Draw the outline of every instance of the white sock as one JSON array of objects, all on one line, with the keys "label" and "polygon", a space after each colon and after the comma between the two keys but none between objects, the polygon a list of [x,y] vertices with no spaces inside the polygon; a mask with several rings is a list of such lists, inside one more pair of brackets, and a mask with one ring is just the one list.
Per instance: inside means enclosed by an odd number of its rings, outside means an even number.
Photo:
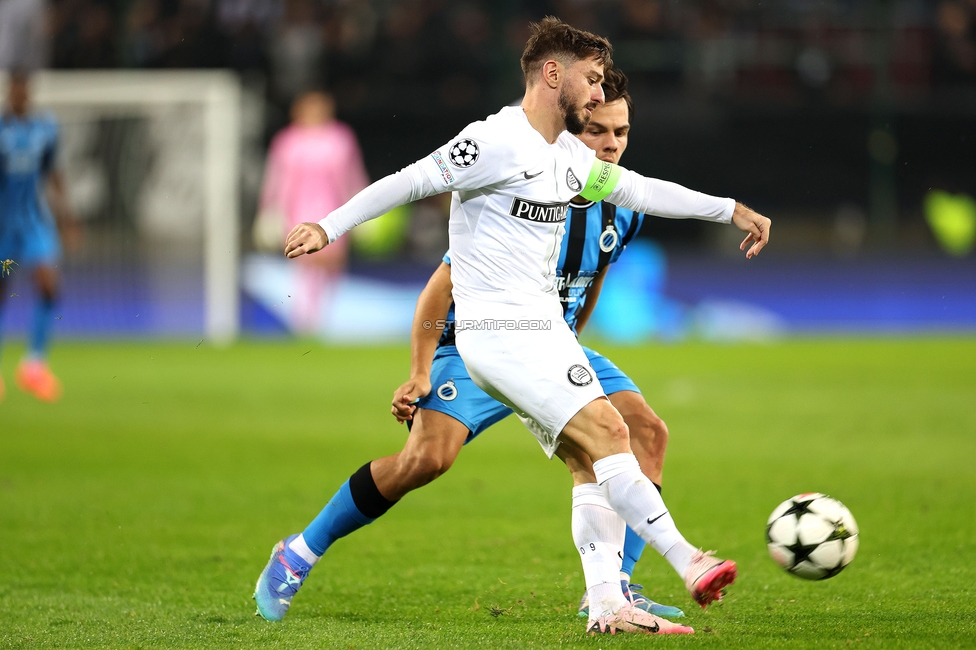
[{"label": "white sock", "polygon": [[631,453],[622,453],[606,457],[593,463],[594,472],[598,483],[603,490],[607,500],[617,512],[637,534],[669,561],[683,579],[695,549],[680,534],[659,493],[652,483],[641,471],[636,457]]},{"label": "white sock", "polygon": [[304,538],[303,534],[299,534],[296,538],[289,543],[288,547],[311,566],[314,566],[321,558],[321,556],[315,555],[313,551],[309,548]]},{"label": "white sock", "polygon": [[684,578],[691,561],[693,555],[698,549],[690,544],[682,538],[682,539],[664,553],[665,559],[672,565],[682,578]]},{"label": "white sock", "polygon": [[619,574],[626,527],[624,522],[608,503],[600,487],[594,483],[573,487],[572,514],[572,533],[582,563],[589,600],[590,618],[594,620],[605,614],[614,612],[626,605],[619,583]]}]

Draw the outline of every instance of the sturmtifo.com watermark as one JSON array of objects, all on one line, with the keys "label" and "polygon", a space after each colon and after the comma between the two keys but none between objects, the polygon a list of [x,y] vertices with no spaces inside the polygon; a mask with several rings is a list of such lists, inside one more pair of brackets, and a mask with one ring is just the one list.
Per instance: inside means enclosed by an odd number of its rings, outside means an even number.
[{"label": "sturmtifo.com watermark", "polygon": [[507,319],[448,320],[439,319],[435,321],[425,320],[422,324],[423,328],[427,330],[434,328],[441,330],[453,326],[456,331],[465,330],[524,330],[547,331],[551,330],[552,320],[545,320],[525,319],[521,320]]}]

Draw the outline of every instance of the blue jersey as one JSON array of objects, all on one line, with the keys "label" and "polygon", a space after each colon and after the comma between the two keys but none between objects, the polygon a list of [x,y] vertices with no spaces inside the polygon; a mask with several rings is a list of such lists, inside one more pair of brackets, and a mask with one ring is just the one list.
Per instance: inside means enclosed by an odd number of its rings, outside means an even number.
[{"label": "blue jersey", "polygon": [[51,114],[32,115],[21,118],[6,113],[0,117],[0,230],[22,227],[39,220],[52,221],[44,193],[47,176],[54,166],[58,140],[57,123]]},{"label": "blue jersey", "polygon": [[[564,318],[572,330],[576,333],[577,316],[585,303],[587,290],[599,273],[607,266],[617,260],[626,246],[639,231],[645,215],[601,201],[596,203],[577,204],[571,203],[567,215],[555,282],[563,308]],[[454,307],[452,303],[447,319],[448,323],[440,340],[439,346],[455,345],[454,318]],[[450,265],[450,252],[444,256],[444,262]]]}]

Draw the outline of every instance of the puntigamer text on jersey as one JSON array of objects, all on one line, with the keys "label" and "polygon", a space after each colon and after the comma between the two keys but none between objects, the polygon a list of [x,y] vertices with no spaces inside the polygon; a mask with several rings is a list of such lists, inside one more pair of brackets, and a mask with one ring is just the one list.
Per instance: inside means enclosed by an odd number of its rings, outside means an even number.
[{"label": "puntigamer text on jersey", "polygon": [[552,223],[559,223],[565,221],[568,207],[568,203],[540,203],[528,201],[520,198],[514,198],[510,212],[510,215],[515,217],[537,222]]}]

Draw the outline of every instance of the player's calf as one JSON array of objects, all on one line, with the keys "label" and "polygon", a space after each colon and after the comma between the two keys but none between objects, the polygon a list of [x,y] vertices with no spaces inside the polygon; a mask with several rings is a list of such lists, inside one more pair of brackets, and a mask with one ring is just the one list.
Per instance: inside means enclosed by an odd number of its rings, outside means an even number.
[{"label": "player's calf", "polygon": [[414,416],[409,436],[402,450],[397,454],[374,460],[370,466],[371,474],[380,493],[387,499],[395,502],[411,491],[428,484],[449,470],[459,453],[468,434],[468,427],[452,417],[434,410],[418,409]]},{"label": "player's calf", "polygon": [[[377,471],[375,464],[373,469],[378,485],[383,485],[384,481],[389,485],[388,492],[398,498],[411,491],[429,484],[448,471],[453,464],[454,458],[445,457],[440,455],[432,456],[409,452],[405,449],[390,459],[391,468],[393,476],[380,476],[383,470]],[[386,464],[385,459],[379,459],[378,464],[382,467]]]}]

